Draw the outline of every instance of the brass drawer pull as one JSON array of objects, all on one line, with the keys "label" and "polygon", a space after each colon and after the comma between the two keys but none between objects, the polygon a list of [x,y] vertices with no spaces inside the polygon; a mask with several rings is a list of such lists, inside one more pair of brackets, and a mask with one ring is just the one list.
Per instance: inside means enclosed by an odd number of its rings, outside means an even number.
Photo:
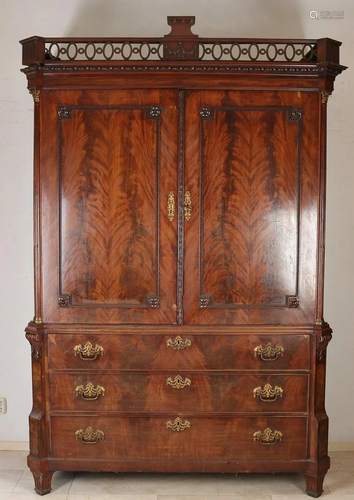
[{"label": "brass drawer pull", "polygon": [[74,347],[74,350],[75,356],[79,355],[80,359],[87,361],[93,361],[97,359],[98,357],[103,355],[104,350],[102,346],[96,344],[94,348],[92,344],[89,340],[84,346],[84,347],[80,344]]},{"label": "brass drawer pull", "polygon": [[168,214],[168,218],[170,222],[172,222],[174,218],[175,214],[175,197],[173,192],[171,191],[170,190],[168,197],[167,210]]},{"label": "brass drawer pull", "polygon": [[168,377],[166,380],[166,384],[169,385],[175,389],[182,389],[186,387],[191,385],[191,380],[188,378],[187,377],[183,380],[182,376],[178,374],[173,380],[172,377]]},{"label": "brass drawer pull", "polygon": [[258,355],[264,361],[272,361],[276,360],[279,356],[283,356],[284,350],[283,346],[278,345],[274,345],[270,342],[269,342],[264,346],[260,345],[254,348],[254,355],[256,356]]},{"label": "brass drawer pull", "polygon": [[181,418],[177,417],[173,422],[170,420],[166,422],[166,427],[167,429],[171,429],[173,431],[179,432],[191,427],[191,423],[187,420],[186,420],[183,422]]},{"label": "brass drawer pull", "polygon": [[184,212],[185,220],[188,221],[189,221],[191,217],[192,207],[191,196],[189,191],[186,191],[185,193],[184,206]]},{"label": "brass drawer pull", "polygon": [[267,383],[262,390],[261,386],[257,387],[253,390],[253,393],[254,397],[259,397],[260,400],[266,402],[272,402],[276,401],[278,397],[282,398],[283,391],[282,387],[274,386],[274,390],[271,384]]},{"label": "brass drawer pull", "polygon": [[189,339],[183,340],[179,335],[174,338],[173,342],[171,338],[166,341],[166,345],[176,350],[182,350],[186,348],[191,346],[191,342]]},{"label": "brass drawer pull", "polygon": [[86,430],[80,429],[75,432],[76,440],[80,440],[85,444],[97,444],[99,440],[104,440],[105,438],[105,433],[101,430],[97,429],[95,432],[91,426],[89,426]]},{"label": "brass drawer pull", "polygon": [[258,441],[260,444],[265,445],[272,445],[279,441],[281,441],[283,436],[282,432],[277,430],[273,431],[268,427],[263,431],[265,432],[257,431],[253,434],[254,441]]},{"label": "brass drawer pull", "polygon": [[97,385],[95,389],[93,382],[88,382],[85,387],[82,385],[76,387],[75,390],[75,395],[77,396],[81,396],[82,399],[91,401],[99,399],[100,396],[104,396],[105,391],[104,387]]}]

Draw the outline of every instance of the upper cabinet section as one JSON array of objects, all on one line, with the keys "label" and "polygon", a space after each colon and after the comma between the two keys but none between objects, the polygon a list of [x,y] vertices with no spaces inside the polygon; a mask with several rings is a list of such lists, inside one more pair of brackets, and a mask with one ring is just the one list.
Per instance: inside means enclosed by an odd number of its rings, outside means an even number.
[{"label": "upper cabinet section", "polygon": [[[233,85],[237,84],[238,79],[242,74],[243,86],[265,76],[262,86],[314,87],[332,91],[334,78],[346,67],[339,65],[339,52],[340,42],[327,38],[317,39],[267,39],[203,38],[193,33],[192,28],[195,23],[195,18],[191,16],[172,16],[167,19],[172,31],[163,37],[149,38],[49,38],[35,36],[21,41],[23,48],[23,64],[28,67],[22,70],[29,75],[29,88],[56,88],[66,80],[67,87],[76,87],[78,72],[86,74],[86,88],[98,85],[103,88],[118,88],[124,85],[142,86],[141,74],[154,73],[154,86],[164,86],[175,83],[177,74],[179,88],[202,88],[201,76],[215,74],[215,85],[226,84],[232,79]],[[96,71],[105,70],[105,79],[98,82]]]}]

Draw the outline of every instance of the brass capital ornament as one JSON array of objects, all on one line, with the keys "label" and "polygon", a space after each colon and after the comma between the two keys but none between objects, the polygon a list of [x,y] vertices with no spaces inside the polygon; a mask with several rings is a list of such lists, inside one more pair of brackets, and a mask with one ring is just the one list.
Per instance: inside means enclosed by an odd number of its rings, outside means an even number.
[{"label": "brass capital ornament", "polygon": [[331,92],[327,90],[322,90],[321,93],[321,100],[322,104],[327,104],[329,96],[330,96],[332,92]]},{"label": "brass capital ornament", "polygon": [[39,103],[40,101],[40,95],[41,91],[37,89],[30,89],[29,92],[32,96],[35,103]]}]

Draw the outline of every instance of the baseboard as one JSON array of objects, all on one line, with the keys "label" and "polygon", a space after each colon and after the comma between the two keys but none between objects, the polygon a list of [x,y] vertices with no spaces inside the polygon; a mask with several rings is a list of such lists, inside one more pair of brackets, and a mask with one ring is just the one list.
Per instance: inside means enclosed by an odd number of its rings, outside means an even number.
[{"label": "baseboard", "polygon": [[0,441],[0,451],[29,451],[29,442],[27,441]]},{"label": "baseboard", "polygon": [[329,452],[335,452],[339,451],[343,452],[354,451],[354,442],[330,442],[329,445]]},{"label": "baseboard", "polygon": [[[0,441],[0,451],[6,451],[4,450],[13,451],[29,451],[29,441]],[[335,452],[339,451],[343,452],[354,451],[354,442],[329,442],[329,452]]]}]

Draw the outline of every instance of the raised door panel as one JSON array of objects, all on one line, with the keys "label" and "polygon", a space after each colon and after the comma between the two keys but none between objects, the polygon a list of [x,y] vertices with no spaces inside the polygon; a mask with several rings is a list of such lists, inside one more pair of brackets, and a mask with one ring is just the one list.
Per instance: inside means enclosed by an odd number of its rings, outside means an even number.
[{"label": "raised door panel", "polygon": [[48,142],[47,132],[43,135],[42,152],[45,157],[42,170],[44,218],[43,230],[44,296],[44,317],[46,321],[61,321],[70,322],[85,321],[96,322],[175,323],[176,262],[175,255],[177,220],[169,218],[167,203],[169,192],[176,192],[176,105],[174,92],[120,91],[116,92],[57,92],[43,95],[43,130],[52,132],[52,140]]},{"label": "raised door panel", "polygon": [[314,94],[296,92],[190,92],[187,98],[186,148],[186,176],[185,189],[191,193],[192,214],[190,220],[185,220],[185,279],[184,310],[186,323],[286,323],[299,324],[314,320],[316,257],[318,171],[318,158],[315,153],[318,142],[318,99]]}]

